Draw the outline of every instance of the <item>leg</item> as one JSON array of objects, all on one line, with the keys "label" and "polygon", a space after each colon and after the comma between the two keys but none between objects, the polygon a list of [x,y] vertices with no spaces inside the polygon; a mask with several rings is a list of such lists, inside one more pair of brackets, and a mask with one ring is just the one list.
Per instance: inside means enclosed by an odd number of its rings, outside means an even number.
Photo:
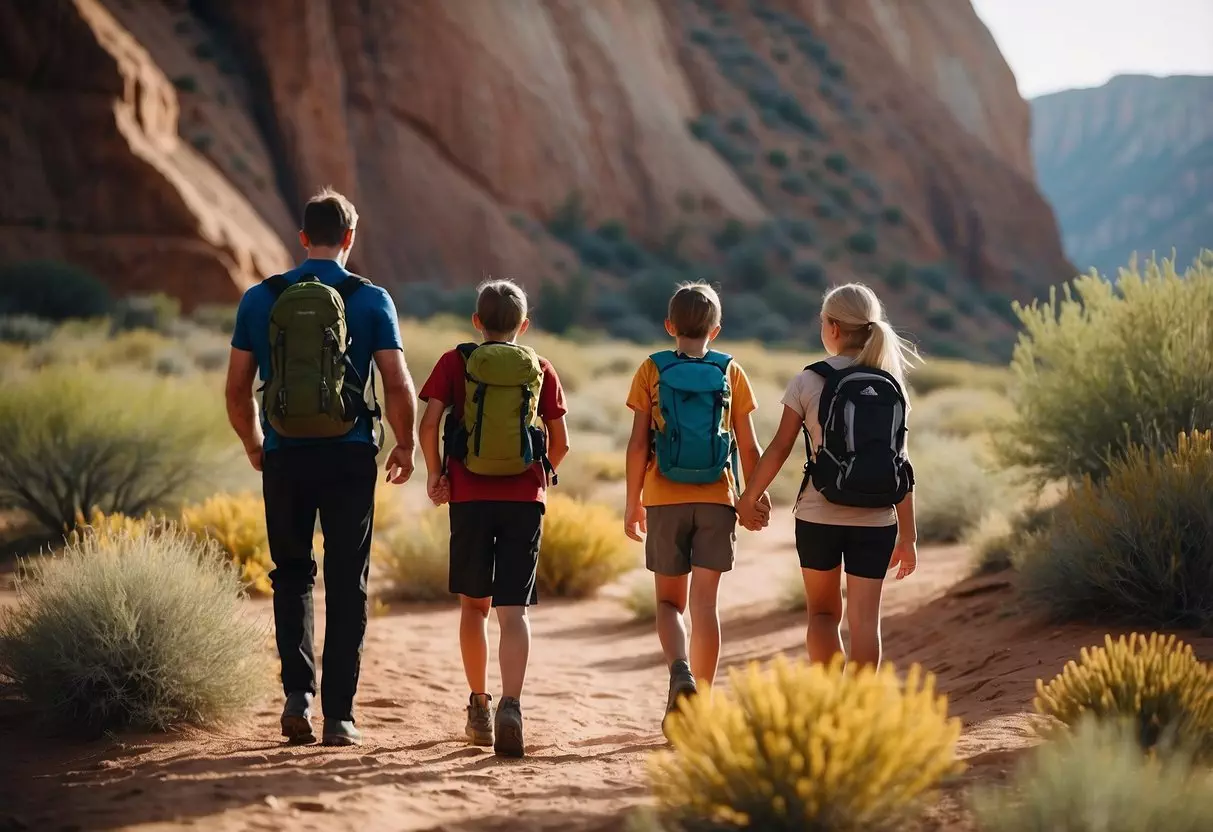
[{"label": "leg", "polygon": [[496,609],[500,628],[499,657],[502,682],[502,702],[520,699],[525,680],[531,644],[531,637],[527,608],[537,601],[537,567],[542,535],[544,508],[542,503],[502,503],[495,508],[496,545],[493,578],[493,605]]},{"label": "leg", "polygon": [[324,570],[326,605],[326,632],[323,662],[322,703],[326,720],[352,721],[354,700],[360,671],[360,662],[368,615],[367,592],[377,469],[373,447],[368,444],[341,443],[323,448],[326,452],[317,462],[316,478],[321,480],[320,520],[325,542]]},{"label": "leg", "polygon": [[656,612],[656,629],[668,665],[687,659],[687,635],[683,616],[688,602],[689,574],[691,570],[691,547],[694,528],[694,511],[691,505],[651,506],[648,511],[648,533],[646,541],[646,567],[655,574]]},{"label": "leg", "polygon": [[284,693],[314,695],[316,691],[313,637],[314,619],[312,589],[315,581],[316,565],[312,551],[312,539],[318,504],[306,480],[298,475],[294,449],[273,451],[265,454],[263,484],[268,542],[275,567],[271,574],[276,641],[280,658]]},{"label": "leg", "polygon": [[690,585],[691,637],[691,668],[696,680],[713,684],[717,673],[721,643],[718,607],[718,594],[721,575],[733,568],[736,536],[736,513],[730,505],[698,504],[694,506],[694,528],[691,549],[692,575]]},{"label": "leg", "polygon": [[689,575],[670,576],[655,574],[655,589],[657,605],[656,617],[657,632],[667,664],[672,664],[677,661],[686,661],[688,656],[687,639],[684,616],[688,601]]},{"label": "leg", "polygon": [[460,594],[461,616],[459,634],[460,650],[466,677],[470,690],[474,694],[487,694],[488,650],[488,618],[491,598],[473,598]]},{"label": "leg", "polygon": [[843,652],[839,630],[842,613],[841,581],[842,539],[844,527],[812,523],[796,520],[796,543],[802,571],[808,617],[806,644],[810,662],[827,663]]},{"label": "leg", "polygon": [[881,631],[880,627],[882,588],[896,542],[897,525],[873,528],[855,527],[848,529],[844,546],[844,553],[847,575],[847,613],[851,647],[851,660],[859,665],[877,667],[882,659]]},{"label": "leg", "polygon": [[526,606],[499,606],[496,610],[500,629],[499,658],[502,683],[502,698],[520,699],[525,681],[531,643],[531,635]]}]

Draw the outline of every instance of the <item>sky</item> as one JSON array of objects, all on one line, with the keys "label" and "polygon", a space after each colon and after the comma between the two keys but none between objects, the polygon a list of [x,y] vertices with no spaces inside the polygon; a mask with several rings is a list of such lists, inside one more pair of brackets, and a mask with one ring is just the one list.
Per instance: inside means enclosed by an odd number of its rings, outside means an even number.
[{"label": "sky", "polygon": [[977,11],[990,30],[1016,76],[1021,93],[1026,99],[1069,88],[1099,86],[1118,74],[1174,75],[1178,74],[1213,75],[1213,0],[972,0]]}]

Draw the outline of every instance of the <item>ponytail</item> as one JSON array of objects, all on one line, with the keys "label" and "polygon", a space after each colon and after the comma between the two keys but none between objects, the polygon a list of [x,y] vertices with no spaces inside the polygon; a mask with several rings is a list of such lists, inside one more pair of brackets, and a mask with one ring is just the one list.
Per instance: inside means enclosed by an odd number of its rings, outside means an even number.
[{"label": "ponytail", "polygon": [[904,389],[907,370],[916,363],[919,357],[913,345],[897,333],[885,317],[883,307],[874,292],[865,285],[854,283],[835,288],[828,293],[823,302],[822,312],[825,317],[837,323],[854,345],[861,346],[855,363],[889,372]]}]

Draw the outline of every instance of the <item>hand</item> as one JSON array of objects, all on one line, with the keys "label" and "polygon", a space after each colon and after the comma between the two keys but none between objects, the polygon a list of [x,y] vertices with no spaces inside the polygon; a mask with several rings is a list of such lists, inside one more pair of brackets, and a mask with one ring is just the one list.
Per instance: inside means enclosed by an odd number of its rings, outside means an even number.
[{"label": "hand", "polygon": [[751,531],[760,531],[769,523],[770,511],[770,498],[765,493],[756,499],[750,494],[743,494],[737,505],[738,518],[741,525]]},{"label": "hand", "polygon": [[411,477],[415,469],[414,456],[414,447],[397,445],[390,453],[385,465],[387,476],[385,481],[394,484],[405,484]]},{"label": "hand", "polygon": [[647,533],[647,512],[643,504],[636,504],[628,508],[625,514],[624,526],[626,537],[639,542],[643,542]]},{"label": "hand", "polygon": [[264,455],[263,440],[257,439],[245,444],[244,450],[249,461],[254,470],[258,472],[262,472]]},{"label": "hand", "polygon": [[764,491],[755,504],[762,522],[760,528],[764,528],[769,525],[772,509],[772,501],[769,492]]},{"label": "hand", "polygon": [[917,569],[917,548],[915,540],[903,540],[899,539],[895,547],[889,568],[891,571],[895,566],[899,567],[896,579],[901,580],[909,576]]},{"label": "hand", "polygon": [[436,506],[440,506],[450,501],[450,488],[448,478],[440,472],[429,473],[427,480],[427,493],[432,502]]}]

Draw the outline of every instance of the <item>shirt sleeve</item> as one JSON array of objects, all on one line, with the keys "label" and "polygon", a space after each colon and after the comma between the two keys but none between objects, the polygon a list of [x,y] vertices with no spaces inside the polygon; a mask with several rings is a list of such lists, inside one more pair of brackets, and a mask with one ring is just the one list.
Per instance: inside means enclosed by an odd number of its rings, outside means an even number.
[{"label": "shirt sleeve", "polygon": [[552,364],[545,360],[542,365],[543,371],[543,379],[539,398],[538,411],[540,418],[545,422],[557,420],[567,414],[567,406],[564,392],[558,376]]},{"label": "shirt sleeve", "polygon": [[256,286],[246,291],[238,304],[231,342],[231,346],[236,349],[248,352],[253,351],[253,342],[249,322],[251,302],[249,298]]},{"label": "shirt sleeve", "polygon": [[786,407],[792,410],[804,420],[807,410],[804,394],[804,382],[803,373],[792,378],[787,387],[781,402]]},{"label": "shirt sleeve", "polygon": [[399,326],[398,314],[394,303],[387,291],[381,287],[375,286],[376,295],[373,307],[373,315],[372,352],[384,350],[402,350],[403,346]]},{"label": "shirt sleeve", "polygon": [[734,422],[749,415],[757,409],[757,401],[745,370],[740,364],[734,361],[730,366],[730,383],[732,390],[731,417]]},{"label": "shirt sleeve", "polygon": [[644,413],[651,413],[654,407],[652,388],[652,383],[656,368],[651,359],[646,359],[638,369],[632,381],[626,403],[632,411]]},{"label": "shirt sleeve", "polygon": [[[419,398],[423,401],[434,400],[448,406],[453,404],[455,397],[454,390],[455,378],[462,379],[462,360],[457,351],[449,351],[440,357],[420,391]],[[452,362],[459,362],[460,366],[454,367]]]}]

